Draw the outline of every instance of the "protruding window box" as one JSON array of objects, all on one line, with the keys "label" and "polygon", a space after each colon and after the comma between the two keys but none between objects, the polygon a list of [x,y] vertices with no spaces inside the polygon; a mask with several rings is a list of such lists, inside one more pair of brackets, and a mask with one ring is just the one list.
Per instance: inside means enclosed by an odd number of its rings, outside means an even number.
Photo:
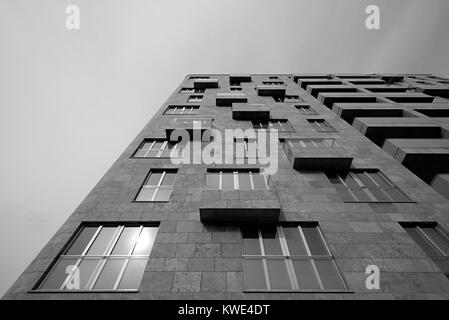
[{"label": "protruding window box", "polygon": [[449,98],[449,89],[447,86],[439,85],[417,85],[417,91],[431,96],[439,96],[445,98]]},{"label": "protruding window box", "polygon": [[252,104],[238,103],[234,103],[232,107],[232,115],[233,119],[238,120],[257,120],[268,121],[270,114],[270,109],[263,104]]},{"label": "protruding window box", "polygon": [[201,89],[214,88],[218,88],[219,84],[219,83],[218,79],[196,79],[193,81],[193,85],[195,89]]},{"label": "protruding window box", "polygon": [[363,88],[368,90],[372,92],[406,92],[408,88],[407,86],[395,85],[387,85],[389,84],[383,85],[374,85],[370,84],[368,85],[362,85]]},{"label": "protruding window box", "polygon": [[297,170],[349,170],[352,163],[353,157],[348,154],[348,151],[341,147],[336,146],[333,138],[317,139],[313,138],[285,139],[283,145],[284,151],[293,168]]},{"label": "protruding window box", "polygon": [[230,83],[236,83],[247,82],[251,82],[252,80],[252,78],[250,74],[231,74],[230,77]]},{"label": "protruding window box", "polygon": [[389,83],[398,82],[399,82],[403,81],[404,77],[403,75],[387,74],[381,74],[379,78]]},{"label": "protruding window box", "polygon": [[393,104],[389,103],[334,103],[332,110],[338,115],[349,123],[352,123],[354,118],[359,117],[403,117],[403,110]]},{"label": "protruding window box", "polygon": [[[190,135],[190,138],[192,138],[192,133],[196,130],[200,130],[201,134],[205,131],[212,128],[213,120],[212,118],[198,118],[184,117],[180,118],[176,118],[166,126],[166,137],[171,140],[171,134],[174,130],[179,129],[183,129],[188,131]],[[176,138],[174,141],[178,141]]]},{"label": "protruding window box", "polygon": [[274,190],[203,190],[202,195],[202,199],[200,205],[200,217],[201,221],[214,222],[218,222],[222,221],[227,222],[262,223],[273,223],[279,221],[279,218],[281,206],[277,195]]},{"label": "protruding window box", "polygon": [[298,84],[304,89],[305,89],[310,85],[339,85],[342,83],[341,80],[333,79],[328,79],[308,78],[299,78],[297,81]]},{"label": "protruding window box", "polygon": [[353,122],[353,126],[379,146],[382,146],[385,139],[388,138],[441,138],[441,127],[435,124],[430,120],[422,118],[412,118],[355,118]]},{"label": "protruding window box", "polygon": [[285,96],[286,88],[285,86],[273,85],[258,85],[256,88],[259,96]]},{"label": "protruding window box", "polygon": [[308,85],[307,87],[307,91],[316,98],[320,92],[357,92],[357,88],[353,86],[349,85]]},{"label": "protruding window box", "polygon": [[246,94],[241,92],[230,92],[228,93],[218,93],[216,97],[216,105],[219,106],[230,107],[234,103],[246,103],[248,100]]},{"label": "protruding window box", "polygon": [[398,103],[405,103],[409,102],[414,103],[429,103],[433,101],[434,97],[426,94],[420,93],[408,92],[405,92],[401,93],[383,93],[385,94],[379,93],[382,95],[386,98]]},{"label": "protruding window box", "polygon": [[325,105],[329,108],[333,108],[332,107],[334,103],[373,103],[377,102],[376,96],[374,94],[354,92],[343,93],[339,93],[323,92],[318,95],[318,99]]},{"label": "protruding window box", "polygon": [[384,84],[385,82],[384,80],[375,78],[364,78],[366,79],[360,78],[346,78],[348,79],[344,79],[344,80],[356,85],[373,85]]}]

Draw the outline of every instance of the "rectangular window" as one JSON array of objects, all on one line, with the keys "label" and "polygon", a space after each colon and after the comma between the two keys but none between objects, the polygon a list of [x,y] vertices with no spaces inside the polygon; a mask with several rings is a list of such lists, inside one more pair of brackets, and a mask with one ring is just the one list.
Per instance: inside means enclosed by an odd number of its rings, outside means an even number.
[{"label": "rectangular window", "polygon": [[308,119],[307,121],[314,127],[316,131],[321,132],[334,132],[336,131],[326,120],[322,119]]},{"label": "rectangular window", "polygon": [[378,170],[355,170],[345,173],[328,173],[327,176],[338,192],[344,202],[410,202],[410,200]]},{"label": "rectangular window", "polygon": [[59,290],[63,291],[84,290],[98,291],[113,290],[138,290],[158,229],[156,226],[134,224],[136,225],[101,225],[95,226],[87,225],[82,227],[65,251],[61,255],[38,287],[39,290]]},{"label": "rectangular window", "polygon": [[234,139],[234,153],[237,159],[238,158],[258,158],[259,153],[258,148],[257,140],[255,139],[251,139],[245,138],[243,139]]},{"label": "rectangular window", "polygon": [[244,90],[240,87],[230,87],[230,91],[239,92],[240,92]]},{"label": "rectangular window", "polygon": [[205,91],[205,89],[201,89],[189,88],[183,88],[178,92],[181,93],[204,93]]},{"label": "rectangular window", "polygon": [[245,290],[266,291],[343,291],[347,290],[346,286],[320,231],[317,225],[293,225],[277,226],[273,225],[259,226],[246,226],[242,228]]},{"label": "rectangular window", "polygon": [[185,117],[183,118],[174,118],[173,121],[176,124],[178,124],[186,126],[192,126],[192,128],[194,124],[199,126],[200,124],[202,128],[205,128],[210,127],[213,121],[213,118],[195,118]]},{"label": "rectangular window", "polygon": [[293,131],[293,129],[291,125],[288,121],[289,120],[281,119],[271,119],[273,120],[265,121],[253,121],[252,124],[254,129],[276,129],[280,131]]},{"label": "rectangular window", "polygon": [[189,115],[193,114],[197,114],[199,110],[200,106],[191,105],[193,106],[187,105],[178,105],[174,106],[169,106],[166,110],[164,114],[169,115],[181,115],[185,114]]},{"label": "rectangular window", "polygon": [[284,82],[282,81],[262,81],[262,84],[265,85],[278,85],[280,86],[284,84]]},{"label": "rectangular window", "polygon": [[287,140],[287,143],[291,146],[289,147],[298,148],[315,148],[332,147],[334,142],[334,139],[318,139],[315,138],[311,139],[291,139]]},{"label": "rectangular window", "polygon": [[133,156],[135,158],[163,158],[182,157],[183,155],[184,148],[182,148],[180,143],[176,142],[166,141],[168,140],[154,139],[145,139],[141,144]]},{"label": "rectangular window", "polygon": [[308,105],[297,105],[295,106],[299,113],[303,115],[314,115],[318,114],[315,110]]},{"label": "rectangular window", "polygon": [[190,95],[188,99],[187,98],[187,102],[202,102],[203,96],[204,95]]},{"label": "rectangular window", "polygon": [[189,80],[197,80],[204,79],[208,79],[211,77],[207,76],[193,76],[189,77]]},{"label": "rectangular window", "polygon": [[283,96],[273,96],[274,101],[277,102],[286,102],[284,103],[293,102],[298,102],[303,101],[298,97],[300,96],[294,95],[287,95]]},{"label": "rectangular window", "polygon": [[258,190],[269,189],[268,182],[268,178],[266,175],[259,172],[258,169],[252,170],[225,170],[216,169],[207,171],[205,182],[205,189],[218,190]]},{"label": "rectangular window", "polygon": [[433,261],[449,279],[449,240],[448,233],[445,231],[435,223],[403,223],[402,226],[421,248]]},{"label": "rectangular window", "polygon": [[137,196],[135,200],[137,202],[153,202],[168,201],[170,197],[177,173],[177,169],[152,169],[149,173]]}]

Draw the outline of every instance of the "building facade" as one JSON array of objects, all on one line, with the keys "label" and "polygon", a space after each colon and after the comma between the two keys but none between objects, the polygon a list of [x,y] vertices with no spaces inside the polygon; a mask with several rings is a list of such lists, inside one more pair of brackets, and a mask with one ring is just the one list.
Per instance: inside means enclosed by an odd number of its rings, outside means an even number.
[{"label": "building facade", "polygon": [[[338,299],[449,299],[449,79],[425,74],[202,74],[187,76],[169,98],[8,291],[5,299]],[[257,132],[276,132],[275,146],[268,151],[276,153],[276,170],[267,175],[259,153],[260,141],[251,137],[224,139],[223,145],[233,148],[241,141],[245,152],[242,156],[222,150],[217,156],[230,159],[229,163],[206,163],[201,159],[187,164],[173,161],[186,146],[171,135],[178,129],[186,129],[190,139],[196,135],[205,138],[211,128],[224,134],[226,129],[253,129]],[[204,148],[204,140],[199,151],[193,147],[188,152],[193,160]]]}]

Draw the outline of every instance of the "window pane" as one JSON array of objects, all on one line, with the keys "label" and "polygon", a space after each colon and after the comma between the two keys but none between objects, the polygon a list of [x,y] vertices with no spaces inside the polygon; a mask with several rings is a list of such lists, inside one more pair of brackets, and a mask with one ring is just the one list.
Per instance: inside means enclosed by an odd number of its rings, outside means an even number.
[{"label": "window pane", "polygon": [[162,174],[163,173],[152,172],[149,177],[145,184],[148,185],[158,185],[159,181],[160,181]]},{"label": "window pane", "polygon": [[117,228],[115,227],[103,227],[93,243],[86,254],[89,255],[103,255]]},{"label": "window pane", "polygon": [[382,175],[377,172],[372,172],[368,173],[372,179],[374,179],[379,186],[390,186],[390,185],[382,176]]},{"label": "window pane", "polygon": [[121,269],[126,259],[108,259],[101,272],[94,286],[94,289],[113,289]]},{"label": "window pane", "polygon": [[134,244],[140,228],[138,227],[126,227],[122,232],[111,254],[114,255],[126,255],[130,254],[131,251]]},{"label": "window pane", "polygon": [[133,255],[149,255],[156,237],[158,229],[157,227],[144,227],[135,246],[133,253]]},{"label": "window pane", "polygon": [[389,195],[393,200],[393,201],[400,202],[409,201],[409,199],[401,192],[394,188],[390,187],[388,188],[384,188],[383,191]]},{"label": "window pane", "polygon": [[234,174],[229,172],[226,172],[222,173],[222,189],[234,189]]},{"label": "window pane", "polygon": [[118,289],[138,289],[144,272],[147,261],[147,259],[131,259],[128,264],[118,287]]},{"label": "window pane", "polygon": [[380,189],[376,187],[372,188],[373,187],[369,188],[368,187],[368,191],[375,197],[377,201],[383,202],[387,201],[391,201],[389,197]]},{"label": "window pane", "polygon": [[241,172],[238,174],[239,184],[239,189],[251,189],[251,184],[250,177],[249,173]]},{"label": "window pane", "polygon": [[320,288],[318,281],[317,282],[316,276],[311,264],[310,260],[292,260],[295,272],[299,287],[302,290],[319,290]]},{"label": "window pane", "polygon": [[449,275],[449,260],[445,259],[433,259],[433,261],[443,273],[447,276]]},{"label": "window pane", "polygon": [[364,202],[369,202],[373,201],[364,190],[357,188],[351,188],[352,193],[353,193],[357,200],[357,201]]},{"label": "window pane", "polygon": [[170,197],[171,189],[172,188],[159,188],[158,190],[157,188],[155,199],[154,197],[154,201],[168,201]]},{"label": "window pane", "polygon": [[263,264],[261,259],[244,259],[245,283],[247,289],[267,289],[264,270]]},{"label": "window pane", "polygon": [[421,227],[421,229],[437,246],[443,253],[444,255],[449,256],[449,242],[444,238],[443,238],[441,234],[434,229],[436,228],[430,227]]},{"label": "window pane", "polygon": [[159,151],[160,150],[153,150],[153,149],[149,151],[146,157],[158,157]]},{"label": "window pane", "polygon": [[302,227],[302,230],[306,239],[308,245],[312,255],[328,255],[328,253],[322,240],[317,228],[315,227]]},{"label": "window pane", "polygon": [[137,201],[151,201],[154,193],[156,189],[154,188],[142,187],[142,188],[136,200]]},{"label": "window pane", "polygon": [[97,230],[99,228],[97,227],[85,227],[80,233],[65,254],[68,255],[81,255]]},{"label": "window pane", "polygon": [[135,157],[144,157],[150,146],[151,146],[152,142],[147,142],[145,143],[144,143],[140,149],[136,152]]},{"label": "window pane", "polygon": [[66,273],[66,269],[68,266],[72,266],[76,264],[77,260],[76,258],[65,258],[63,259],[59,259],[47,277],[44,281],[40,286],[40,289],[60,289],[61,286],[70,272],[71,268],[68,273]]},{"label": "window pane", "polygon": [[408,233],[415,241],[428,256],[432,257],[436,257],[440,256],[440,253],[425,239],[423,237],[419,232],[416,227],[407,227],[405,228],[404,228]]},{"label": "window pane", "polygon": [[167,172],[164,177],[162,182],[161,185],[170,186],[172,186],[176,177],[176,173],[174,172]]},{"label": "window pane", "polygon": [[287,271],[285,260],[277,259],[267,259],[267,264],[271,289],[291,289],[291,285]]},{"label": "window pane", "polygon": [[260,174],[254,173],[252,175],[254,186],[255,189],[267,189],[267,187],[264,176]]},{"label": "window pane", "polygon": [[265,227],[261,228],[262,235],[263,239],[263,243],[265,252],[265,255],[282,255],[282,251],[277,230],[275,226],[271,227]]},{"label": "window pane", "polygon": [[162,147],[164,143],[163,141],[159,141],[155,142],[155,143],[152,148],[154,150],[160,150]]},{"label": "window pane", "polygon": [[334,265],[331,260],[324,260],[318,259],[320,260],[314,260],[316,266],[322,282],[324,289],[333,290],[344,289],[343,283],[341,281]]},{"label": "window pane", "polygon": [[346,202],[350,202],[357,201],[357,200],[353,195],[351,192],[346,189],[337,189],[337,191],[339,195],[345,203]]},{"label": "window pane", "polygon": [[79,288],[77,289],[88,289],[86,286],[95,269],[95,268],[100,260],[101,259],[84,258],[81,262],[79,266]]},{"label": "window pane", "polygon": [[369,187],[376,187],[376,185],[373,180],[369,178],[367,174],[364,172],[357,172],[359,173],[354,173],[357,178],[361,181],[364,186]]},{"label": "window pane", "polygon": [[219,189],[219,173],[207,173],[206,178],[206,188],[213,189]]},{"label": "window pane", "polygon": [[290,255],[307,255],[307,253],[303,243],[303,241],[300,235],[299,231],[297,227],[283,227],[284,236],[285,236],[289,251]]},{"label": "window pane", "polygon": [[259,237],[258,234],[258,229],[254,227],[255,228],[243,228],[242,230],[243,244],[243,254],[246,255],[259,255],[261,254]]}]

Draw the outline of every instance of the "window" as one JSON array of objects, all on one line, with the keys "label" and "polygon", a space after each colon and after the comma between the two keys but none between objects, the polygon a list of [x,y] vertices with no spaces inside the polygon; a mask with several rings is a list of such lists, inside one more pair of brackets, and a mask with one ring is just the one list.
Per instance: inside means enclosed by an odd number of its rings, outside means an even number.
[{"label": "window", "polygon": [[280,79],[276,76],[269,76],[268,78],[271,80],[275,80]]},{"label": "window", "polygon": [[347,173],[328,173],[327,176],[338,192],[344,202],[410,202],[410,200],[380,172],[377,170],[355,170]]},{"label": "window", "polygon": [[237,158],[257,158],[258,156],[258,147],[257,140],[255,139],[247,139],[249,138],[239,139],[235,138],[234,140],[235,150],[235,154]]},{"label": "window", "polygon": [[297,95],[285,95],[285,97],[279,96],[273,96],[274,101],[277,102],[297,102],[301,101]]},{"label": "window", "polygon": [[240,91],[244,90],[240,87],[230,87],[230,91],[242,92]]},{"label": "window", "polygon": [[341,291],[348,290],[317,225],[286,225],[284,226],[250,226],[242,228],[245,287],[248,290],[265,290],[284,291],[288,290],[315,291]]},{"label": "window", "polygon": [[189,80],[197,80],[204,79],[208,79],[211,77],[207,76],[193,76],[189,77]]},{"label": "window", "polygon": [[138,290],[157,232],[158,228],[154,226],[135,224],[137,225],[103,225],[95,226],[87,225],[83,226],[69,246],[52,267],[50,271],[37,288],[41,290],[59,290],[63,291],[82,290],[97,290],[101,291],[110,290]]},{"label": "window", "polygon": [[265,85],[282,85],[285,83],[282,81],[262,81],[262,84]]},{"label": "window", "polygon": [[277,119],[279,120],[271,119],[273,120],[265,121],[254,121],[252,122],[254,130],[255,129],[276,129],[280,131],[293,131],[293,129],[291,125],[288,121],[289,120],[281,119]]},{"label": "window", "polygon": [[297,105],[295,106],[299,113],[305,115],[314,115],[318,114],[315,110],[308,105]]},{"label": "window", "polygon": [[194,118],[186,117],[184,118],[174,118],[173,121],[176,124],[180,124],[186,126],[192,126],[195,124],[201,125],[201,127],[206,127],[210,126],[213,120],[213,118]]},{"label": "window", "polygon": [[334,139],[318,139],[314,138],[312,139],[291,139],[287,140],[287,142],[291,147],[296,148],[315,148],[332,147],[334,142]]},{"label": "window", "polygon": [[167,115],[171,115],[190,114],[197,114],[199,109],[199,106],[192,106],[186,105],[188,106],[179,105],[177,106],[170,106],[166,109],[165,114]]},{"label": "window", "polygon": [[447,232],[446,232],[435,223],[403,223],[402,225],[407,232],[421,248],[433,261],[449,279],[449,240]]},{"label": "window", "polygon": [[321,132],[334,132],[336,131],[326,120],[322,119],[308,119],[308,122],[314,127],[316,131]]},{"label": "window", "polygon": [[201,89],[189,88],[183,88],[178,92],[181,93],[204,93],[205,91],[205,89]]},{"label": "window", "polygon": [[165,140],[155,139],[145,139],[141,144],[133,156],[135,158],[161,158],[182,157],[182,152],[183,148],[181,148],[181,144],[177,142],[173,142]]},{"label": "window", "polygon": [[201,102],[203,98],[203,95],[190,95],[187,101],[188,102]]},{"label": "window", "polygon": [[205,189],[220,190],[254,190],[269,189],[268,184],[268,177],[257,170],[218,170],[208,170],[207,175],[206,173]]},{"label": "window", "polygon": [[168,170],[160,169],[152,169],[149,173],[137,196],[135,201],[140,202],[151,202],[168,201],[170,197],[177,173],[177,169],[166,169]]}]

